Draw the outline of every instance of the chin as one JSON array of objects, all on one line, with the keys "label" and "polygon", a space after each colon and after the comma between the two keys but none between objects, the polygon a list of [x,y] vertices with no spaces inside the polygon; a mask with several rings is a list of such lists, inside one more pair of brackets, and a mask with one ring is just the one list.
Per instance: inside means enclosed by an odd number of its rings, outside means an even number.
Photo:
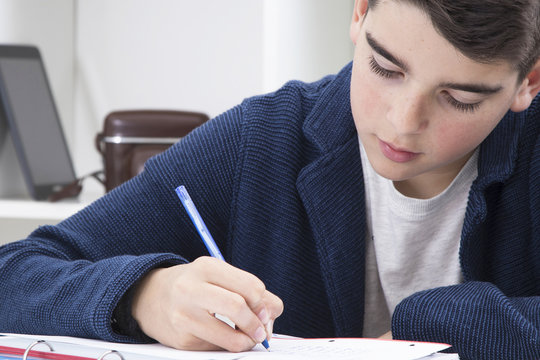
[{"label": "chin", "polygon": [[394,164],[390,164],[385,166],[372,166],[377,174],[389,180],[394,181],[402,181],[407,180],[415,176],[408,171],[408,169],[400,169],[402,166]]}]

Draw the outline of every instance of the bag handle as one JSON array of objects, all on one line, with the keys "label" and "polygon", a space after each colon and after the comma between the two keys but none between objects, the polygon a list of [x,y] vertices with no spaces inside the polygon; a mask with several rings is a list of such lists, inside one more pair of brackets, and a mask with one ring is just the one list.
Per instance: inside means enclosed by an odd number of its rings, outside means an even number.
[{"label": "bag handle", "polygon": [[52,193],[47,199],[50,202],[55,202],[65,198],[75,197],[79,195],[82,190],[82,182],[88,178],[93,177],[102,184],[105,185],[104,174],[104,170],[98,170],[83,176],[83,177],[77,179],[71,183],[63,187],[59,190]]}]

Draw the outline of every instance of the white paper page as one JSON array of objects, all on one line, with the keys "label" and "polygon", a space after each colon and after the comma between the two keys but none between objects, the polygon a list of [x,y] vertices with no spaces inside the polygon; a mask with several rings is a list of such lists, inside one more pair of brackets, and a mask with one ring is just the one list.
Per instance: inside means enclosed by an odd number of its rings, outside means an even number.
[{"label": "white paper page", "polygon": [[419,359],[422,360],[460,360],[459,357],[459,355],[454,353],[449,354],[443,353],[438,353]]},{"label": "white paper page", "polygon": [[445,344],[424,343],[416,342],[371,339],[349,338],[340,338],[338,339],[273,339],[270,343],[270,353],[259,350],[256,354],[251,352],[249,358],[262,357],[268,358],[293,359],[327,360],[329,358],[343,360],[355,360],[359,359],[366,360],[409,360],[418,359],[449,347]]},{"label": "white paper page", "polygon": [[[201,351],[180,351],[158,344],[126,344],[105,342],[97,340],[68,337],[8,334],[17,337],[29,337],[33,339],[44,339],[53,345],[61,344],[57,351],[62,353],[62,350],[74,345],[80,345],[91,348],[100,348],[104,350],[116,350],[122,353],[126,360],[163,359],[200,360],[204,359],[221,360],[277,359],[290,360],[294,359],[303,360],[326,360],[330,357],[334,360],[356,360],[360,358],[364,360],[408,360],[419,359],[449,347],[445,344],[369,339],[351,339],[347,338],[331,339],[300,339],[274,338],[270,341],[270,352],[266,351],[260,344],[249,352],[233,353],[222,351],[205,352]],[[91,355],[82,353],[85,348],[81,348],[78,356]],[[70,354],[77,350],[76,346],[68,350]]]}]

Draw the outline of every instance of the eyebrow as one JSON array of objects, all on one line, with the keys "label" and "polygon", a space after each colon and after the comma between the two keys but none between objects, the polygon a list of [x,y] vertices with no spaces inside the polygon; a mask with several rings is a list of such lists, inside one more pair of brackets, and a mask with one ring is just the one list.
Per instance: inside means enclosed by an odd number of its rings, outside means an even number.
[{"label": "eyebrow", "polygon": [[[499,92],[504,87],[500,86],[492,86],[484,84],[473,84],[459,83],[448,82],[440,84],[440,87],[444,87],[461,91],[490,95]],[[409,71],[409,67],[406,62],[393,55],[387,50],[377,41],[373,37],[369,32],[366,32],[366,40],[370,47],[376,52],[400,68],[407,72]]]},{"label": "eyebrow", "polygon": [[393,55],[374,39],[370,33],[366,31],[366,38],[367,42],[372,49],[379,54],[391,62],[405,71],[408,72],[409,68],[406,63]]},{"label": "eyebrow", "polygon": [[482,84],[466,84],[454,83],[448,82],[450,83],[443,83],[439,86],[443,87],[467,92],[483,94],[490,95],[498,92],[504,87],[500,86],[495,86],[493,87],[488,85]]}]

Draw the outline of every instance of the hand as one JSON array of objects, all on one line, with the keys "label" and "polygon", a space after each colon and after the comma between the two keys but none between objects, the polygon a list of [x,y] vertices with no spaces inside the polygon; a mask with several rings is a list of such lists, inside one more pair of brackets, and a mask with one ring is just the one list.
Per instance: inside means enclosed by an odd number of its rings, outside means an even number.
[{"label": "hand", "polygon": [[[191,263],[153,270],[146,275],[136,289],[131,311],[134,318],[145,333],[152,338],[165,345],[183,350],[211,350],[224,349],[235,352],[249,350],[256,344],[271,336],[273,321],[283,312],[283,303],[278,297],[266,290],[264,284],[255,276],[218,259],[207,257],[201,257]],[[227,317],[236,324],[236,330],[214,317],[216,313]]]},{"label": "hand", "polygon": [[391,340],[393,339],[392,334],[392,332],[390,331],[380,336],[378,339],[384,339]]}]

